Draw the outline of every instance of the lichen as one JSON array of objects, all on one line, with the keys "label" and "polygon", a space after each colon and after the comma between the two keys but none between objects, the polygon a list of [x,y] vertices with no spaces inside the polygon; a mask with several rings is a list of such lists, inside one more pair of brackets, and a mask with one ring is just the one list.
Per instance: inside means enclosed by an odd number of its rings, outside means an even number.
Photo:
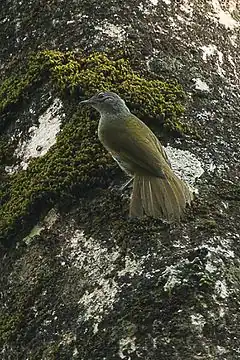
[{"label": "lichen", "polygon": [[119,93],[126,101],[133,112],[148,122],[154,122],[175,130],[179,133],[185,130],[178,120],[184,109],[182,104],[184,93],[180,85],[142,77],[132,69],[128,60],[122,58],[114,60],[101,53],[94,53],[87,57],[77,54],[46,50],[30,55],[24,70],[17,70],[3,82],[0,88],[0,113],[4,113],[2,127],[7,121],[6,113],[14,110],[21,100],[28,98],[35,86],[42,82],[51,81],[53,92],[62,99],[66,106],[66,111],[69,115],[67,122],[63,123],[62,130],[57,139],[56,143],[45,156],[32,160],[27,169],[9,177],[8,195],[0,210],[0,239],[5,243],[11,239],[17,241],[17,234],[21,236],[26,233],[39,217],[47,212],[51,206],[68,197],[87,189],[106,186],[114,173],[115,166],[98,141],[96,133],[97,123],[97,114],[93,111],[82,109],[78,106],[79,99],[87,97],[100,90],[113,90]]}]

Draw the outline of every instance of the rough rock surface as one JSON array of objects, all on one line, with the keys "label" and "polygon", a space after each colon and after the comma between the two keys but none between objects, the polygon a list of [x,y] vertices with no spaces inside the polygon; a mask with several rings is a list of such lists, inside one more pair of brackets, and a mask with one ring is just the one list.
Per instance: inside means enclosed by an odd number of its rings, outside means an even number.
[{"label": "rough rock surface", "polygon": [[[238,1],[210,0],[151,0],[53,1],[32,0],[28,1],[2,0],[0,16],[1,69],[0,126],[0,205],[1,274],[0,285],[0,356],[2,360],[29,359],[33,360],[64,359],[95,360],[132,359],[157,360],[203,359],[236,360],[240,358],[240,291],[240,216],[239,212],[240,190],[240,145],[239,61],[240,45],[240,5]],[[71,75],[73,80],[62,90],[62,76],[67,81],[70,67],[77,66],[76,57],[87,56],[96,51],[123,54],[118,56],[129,60],[130,67],[152,84],[152,98],[157,93],[155,79],[181,84],[185,94],[185,113],[178,107],[171,107],[174,125],[180,130],[166,133],[162,138],[175,169],[197,189],[196,200],[182,222],[171,226],[153,219],[133,220],[127,219],[128,191],[122,196],[116,188],[125,178],[95,139],[97,125],[96,114],[79,110],[75,83],[73,91],[75,68]],[[23,75],[26,58],[42,51],[58,50],[43,69],[41,81],[34,75],[40,65],[31,65],[27,76]],[[144,103],[134,86],[125,86],[122,78],[121,88],[131,106],[139,112]],[[98,86],[93,82],[88,91],[81,76],[80,96],[86,96]],[[73,61],[64,59],[66,51],[74,51]],[[119,61],[117,70],[124,73],[124,64]],[[149,110],[149,119],[154,120],[157,116]],[[176,100],[180,91],[171,89]],[[181,115],[181,123],[177,122],[175,114]],[[65,71],[64,61],[71,66]],[[131,74],[137,85],[140,80]],[[109,80],[105,73],[101,81]],[[53,61],[55,68],[49,66]]]}]

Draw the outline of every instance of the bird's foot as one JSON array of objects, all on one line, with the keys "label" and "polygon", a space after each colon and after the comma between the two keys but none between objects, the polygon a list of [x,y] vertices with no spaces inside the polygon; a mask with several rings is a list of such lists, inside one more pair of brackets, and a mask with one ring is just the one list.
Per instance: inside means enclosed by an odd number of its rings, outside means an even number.
[{"label": "bird's foot", "polygon": [[120,191],[124,191],[132,182],[134,178],[132,176],[129,180],[120,187]]}]

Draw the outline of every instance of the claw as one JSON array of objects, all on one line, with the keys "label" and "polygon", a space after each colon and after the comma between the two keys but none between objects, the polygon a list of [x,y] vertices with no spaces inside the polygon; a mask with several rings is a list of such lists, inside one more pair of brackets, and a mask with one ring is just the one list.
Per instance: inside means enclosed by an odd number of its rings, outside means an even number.
[{"label": "claw", "polygon": [[124,189],[133,181],[134,177],[131,178],[125,183],[120,187],[120,191],[126,190]]}]

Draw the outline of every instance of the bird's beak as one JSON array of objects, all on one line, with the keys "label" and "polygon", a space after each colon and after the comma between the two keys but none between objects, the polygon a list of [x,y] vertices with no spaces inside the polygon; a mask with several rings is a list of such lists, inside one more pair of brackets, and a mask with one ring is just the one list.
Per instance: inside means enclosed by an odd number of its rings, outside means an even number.
[{"label": "bird's beak", "polygon": [[90,103],[89,99],[85,100],[84,100],[79,103],[81,104],[89,104]]}]

